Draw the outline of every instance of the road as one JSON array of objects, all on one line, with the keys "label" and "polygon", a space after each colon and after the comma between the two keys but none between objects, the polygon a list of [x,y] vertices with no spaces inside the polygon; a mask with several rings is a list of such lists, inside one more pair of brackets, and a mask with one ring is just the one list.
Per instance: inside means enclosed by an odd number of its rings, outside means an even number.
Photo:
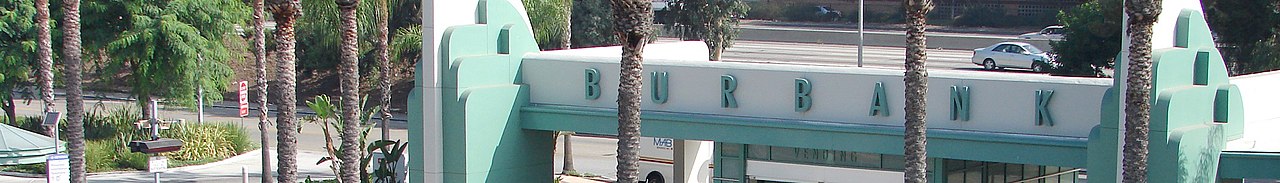
[{"label": "road", "polygon": [[[852,67],[857,65],[857,57],[858,49],[856,45],[821,44],[754,41],[738,41],[723,54],[722,60],[738,62],[771,63]],[[927,67],[931,69],[943,69],[948,70],[963,69],[970,70],[982,68],[969,62],[972,55],[972,50],[959,50],[931,49],[926,51],[928,55]],[[864,47],[863,63],[864,67],[872,67],[896,69],[903,69],[902,65],[905,60],[905,48],[897,47],[869,46]]]},{"label": "road", "polygon": [[[611,181],[615,176],[617,162],[616,155],[617,140],[609,138],[575,136],[570,139],[572,139],[574,168],[580,173],[609,177]],[[555,172],[560,173],[562,170],[564,150],[562,140],[558,140],[555,155]]]}]

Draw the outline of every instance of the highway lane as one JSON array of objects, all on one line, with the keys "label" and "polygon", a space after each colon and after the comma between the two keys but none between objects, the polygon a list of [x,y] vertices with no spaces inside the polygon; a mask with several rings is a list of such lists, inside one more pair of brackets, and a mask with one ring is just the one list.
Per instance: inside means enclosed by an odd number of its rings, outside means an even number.
[{"label": "highway lane", "polygon": [[[722,60],[736,62],[769,63],[830,66],[857,67],[857,45],[849,45],[806,43],[769,42],[762,41],[738,41],[723,54]],[[927,67],[932,69],[957,70],[955,69],[970,70],[982,68],[969,62],[973,54],[970,50],[929,49]],[[868,46],[864,48],[863,63],[864,67],[870,67],[894,69],[903,69],[902,65],[905,60],[905,48],[899,47]]]}]

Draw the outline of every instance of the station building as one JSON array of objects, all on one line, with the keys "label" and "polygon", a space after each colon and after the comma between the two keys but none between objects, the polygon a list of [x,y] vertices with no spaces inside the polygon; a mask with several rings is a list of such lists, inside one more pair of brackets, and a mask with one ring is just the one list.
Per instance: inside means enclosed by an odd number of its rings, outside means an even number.
[{"label": "station building", "polygon": [[[649,45],[644,52],[643,136],[678,139],[675,164],[676,182],[900,182],[903,148],[904,95],[902,71],[886,69],[720,62],[706,62],[707,50],[698,41]],[[608,47],[539,52],[520,1],[508,0],[424,1],[424,55],[433,55],[418,64],[415,88],[410,97],[410,182],[551,182],[553,142],[548,141],[555,130],[609,135],[617,133],[617,101],[621,48]],[[1124,80],[1105,78],[1079,78],[966,71],[931,71],[929,77],[928,135],[929,179],[933,182],[1115,182],[1119,180]],[[1280,113],[1275,113],[1280,72],[1229,77],[1195,0],[1166,0],[1153,34],[1153,76],[1150,138],[1149,182],[1222,182],[1244,179],[1280,179],[1280,142],[1272,132],[1280,127]],[[805,180],[770,179],[784,169],[764,169],[763,167],[807,166],[866,172],[866,176],[844,177],[837,173],[814,173]],[[1124,76],[1127,54],[1121,52],[1116,75]],[[698,172],[700,168],[714,166],[714,172]]]}]

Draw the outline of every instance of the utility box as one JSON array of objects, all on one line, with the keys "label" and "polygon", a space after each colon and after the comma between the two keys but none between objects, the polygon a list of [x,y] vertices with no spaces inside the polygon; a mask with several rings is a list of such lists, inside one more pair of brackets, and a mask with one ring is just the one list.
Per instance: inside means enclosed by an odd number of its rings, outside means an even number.
[{"label": "utility box", "polygon": [[149,141],[131,141],[128,145],[131,152],[150,153],[156,153],[171,152],[180,150],[184,143],[181,140],[168,138],[160,138],[160,139]]}]

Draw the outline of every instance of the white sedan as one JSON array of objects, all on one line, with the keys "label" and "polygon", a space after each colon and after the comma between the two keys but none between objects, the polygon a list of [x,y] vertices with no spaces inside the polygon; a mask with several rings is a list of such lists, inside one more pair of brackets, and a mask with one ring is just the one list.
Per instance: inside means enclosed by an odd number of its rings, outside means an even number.
[{"label": "white sedan", "polygon": [[974,53],[971,61],[975,64],[980,65],[987,70],[992,70],[1008,68],[1020,68],[1029,69],[1035,72],[1047,72],[1046,66],[1051,64],[1052,58],[1047,52],[1041,50],[1034,46],[1027,43],[1017,42],[1002,42],[987,47],[974,49]]},{"label": "white sedan", "polygon": [[1064,32],[1065,26],[1049,26],[1044,28],[1038,32],[1033,32],[1022,34],[1017,37],[1021,39],[1032,40],[1040,40],[1061,41],[1064,36]]}]

